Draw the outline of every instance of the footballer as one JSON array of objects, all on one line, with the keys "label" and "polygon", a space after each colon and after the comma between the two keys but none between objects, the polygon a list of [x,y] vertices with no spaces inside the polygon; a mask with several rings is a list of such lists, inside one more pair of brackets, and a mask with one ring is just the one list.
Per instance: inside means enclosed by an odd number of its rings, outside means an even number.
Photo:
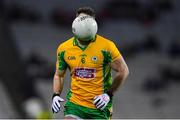
[{"label": "footballer", "polygon": [[[52,111],[57,113],[62,109],[61,103],[65,100],[61,97],[61,93],[63,88],[64,76],[67,69],[71,70],[70,71],[71,79],[71,87],[67,95],[67,100],[64,107],[64,119],[110,119],[112,114],[112,102],[113,96],[115,92],[123,83],[127,77],[129,73],[128,68],[121,54],[117,48],[113,41],[107,39],[97,34],[98,26],[95,19],[95,13],[93,9],[89,7],[82,7],[77,10],[75,19],[72,24],[72,31],[74,35],[73,37],[60,44],[57,50],[57,54],[56,71],[54,75],[53,84],[53,90]],[[112,79],[111,69],[116,72],[115,76]]]}]

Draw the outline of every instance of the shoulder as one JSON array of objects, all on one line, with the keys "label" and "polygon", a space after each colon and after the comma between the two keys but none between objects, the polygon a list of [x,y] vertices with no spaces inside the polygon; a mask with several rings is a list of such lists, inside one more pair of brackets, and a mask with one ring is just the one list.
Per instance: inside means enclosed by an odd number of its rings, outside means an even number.
[{"label": "shoulder", "polygon": [[57,47],[57,51],[66,50],[67,48],[72,46],[73,45],[73,41],[74,37],[72,37],[63,42],[59,44],[58,49]]},{"label": "shoulder", "polygon": [[108,47],[112,45],[114,46],[115,43],[112,41],[114,40],[112,40],[100,35],[97,35],[97,42],[98,42],[102,45],[106,45],[104,46]]}]

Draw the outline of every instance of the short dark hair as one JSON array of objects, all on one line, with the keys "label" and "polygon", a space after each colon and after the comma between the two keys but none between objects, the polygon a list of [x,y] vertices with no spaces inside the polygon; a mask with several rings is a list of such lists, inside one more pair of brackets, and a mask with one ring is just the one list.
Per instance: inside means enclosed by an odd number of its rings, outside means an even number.
[{"label": "short dark hair", "polygon": [[84,13],[91,16],[95,18],[95,12],[93,8],[85,6],[86,7],[80,7],[76,12],[77,17],[79,14]]}]

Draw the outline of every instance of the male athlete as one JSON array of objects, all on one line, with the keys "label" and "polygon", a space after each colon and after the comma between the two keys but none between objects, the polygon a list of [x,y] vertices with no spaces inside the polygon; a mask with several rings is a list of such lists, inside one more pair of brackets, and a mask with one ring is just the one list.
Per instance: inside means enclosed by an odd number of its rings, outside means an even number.
[{"label": "male athlete", "polygon": [[[71,88],[67,95],[67,101],[64,107],[64,113],[65,119],[107,119],[111,118],[112,112],[112,101],[113,95],[117,88],[122,85],[129,73],[128,68],[123,58],[117,48],[113,42],[97,34],[97,24],[95,20],[95,14],[93,9],[89,7],[82,7],[77,10],[76,16],[77,16],[72,25],[72,32],[74,33],[74,37],[71,38],[61,44],[60,45],[57,50],[57,56],[56,71],[54,76],[53,87],[54,92],[53,97],[52,108],[53,112],[58,113],[61,109],[61,104],[64,100],[60,96],[63,87],[64,75],[67,68],[70,70],[71,76]],[[117,73],[112,81],[111,68]]]}]

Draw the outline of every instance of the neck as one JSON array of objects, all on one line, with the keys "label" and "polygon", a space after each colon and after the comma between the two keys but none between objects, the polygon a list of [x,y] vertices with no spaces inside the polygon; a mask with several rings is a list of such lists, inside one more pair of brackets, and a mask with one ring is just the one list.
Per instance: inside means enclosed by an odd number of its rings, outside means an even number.
[{"label": "neck", "polygon": [[90,40],[88,41],[84,41],[78,40],[78,43],[83,46],[89,45],[88,44],[92,41]]}]

